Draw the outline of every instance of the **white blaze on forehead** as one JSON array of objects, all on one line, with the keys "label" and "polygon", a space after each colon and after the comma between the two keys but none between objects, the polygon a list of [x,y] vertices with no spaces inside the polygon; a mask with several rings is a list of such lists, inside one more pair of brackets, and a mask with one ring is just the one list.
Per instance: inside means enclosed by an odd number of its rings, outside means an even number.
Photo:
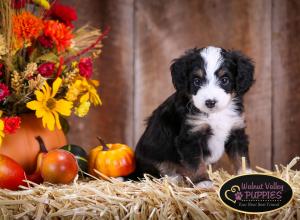
[{"label": "white blaze on forehead", "polygon": [[[200,110],[204,112],[211,113],[215,111],[220,111],[225,109],[228,105],[231,99],[231,95],[226,93],[223,88],[221,88],[219,83],[218,78],[214,73],[219,69],[222,64],[223,60],[221,53],[221,48],[213,47],[210,46],[203,49],[200,54],[204,61],[204,66],[206,74],[206,83],[198,89],[197,94],[192,96],[193,102],[196,107]],[[207,100],[215,100],[216,102],[214,109],[208,108],[205,104]]]},{"label": "white blaze on forehead", "polygon": [[210,46],[205,48],[200,52],[200,54],[204,60],[205,64],[205,68],[208,80],[209,79],[214,79],[215,77],[214,73],[215,73],[216,70],[218,70],[222,62],[221,49],[222,48],[219,48]]}]

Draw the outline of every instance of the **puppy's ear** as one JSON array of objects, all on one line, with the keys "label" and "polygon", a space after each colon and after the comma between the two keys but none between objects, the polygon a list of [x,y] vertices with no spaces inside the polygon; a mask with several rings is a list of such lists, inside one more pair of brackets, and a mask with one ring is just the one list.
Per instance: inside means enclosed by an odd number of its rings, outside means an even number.
[{"label": "puppy's ear", "polygon": [[186,88],[187,80],[187,65],[186,58],[184,57],[179,57],[181,58],[174,59],[172,64],[170,68],[172,79],[173,84],[176,90],[183,90]]},{"label": "puppy's ear", "polygon": [[236,84],[236,91],[238,95],[242,95],[246,93],[253,83],[254,81],[254,68],[253,61],[249,58],[240,52],[238,51],[232,51],[231,54],[232,55],[237,67]]},{"label": "puppy's ear", "polygon": [[176,59],[174,59],[172,64],[170,68],[171,72],[172,80],[174,86],[177,91],[180,90],[187,90],[189,86],[189,76],[192,70],[198,67],[200,68],[202,60],[200,58],[200,53],[198,48],[192,48],[194,49],[187,50],[184,55]]}]

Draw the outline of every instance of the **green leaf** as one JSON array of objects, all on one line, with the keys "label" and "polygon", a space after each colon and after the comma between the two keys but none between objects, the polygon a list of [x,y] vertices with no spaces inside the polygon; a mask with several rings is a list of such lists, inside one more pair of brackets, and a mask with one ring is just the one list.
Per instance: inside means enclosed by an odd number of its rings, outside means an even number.
[{"label": "green leaf", "polygon": [[39,54],[38,55],[38,50],[36,49],[34,49],[31,53],[29,58],[30,62],[34,62],[37,58]]},{"label": "green leaf", "polygon": [[69,132],[70,128],[69,124],[66,118],[60,116],[59,118],[62,128],[62,129],[65,135],[66,134]]},{"label": "green leaf", "polygon": [[36,59],[36,62],[43,61],[54,62],[58,62],[59,60],[58,56],[55,54],[51,52],[46,54],[45,54],[41,56]]}]

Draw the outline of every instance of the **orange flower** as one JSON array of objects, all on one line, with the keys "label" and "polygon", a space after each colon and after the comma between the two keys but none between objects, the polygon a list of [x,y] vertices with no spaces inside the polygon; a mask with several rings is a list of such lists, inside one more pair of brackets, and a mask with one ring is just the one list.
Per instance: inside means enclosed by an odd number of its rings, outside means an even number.
[{"label": "orange flower", "polygon": [[16,43],[21,45],[25,42],[29,41],[33,38],[37,38],[41,32],[44,26],[42,20],[35,16],[29,12],[25,11],[21,13],[13,16],[13,31],[17,39],[15,40],[19,41]]},{"label": "orange flower", "polygon": [[44,31],[44,35],[50,37],[56,45],[58,52],[64,51],[65,49],[71,45],[71,40],[73,37],[72,32],[71,34],[71,29],[69,28],[64,24],[57,21],[51,20],[49,20],[44,22],[45,27]]}]

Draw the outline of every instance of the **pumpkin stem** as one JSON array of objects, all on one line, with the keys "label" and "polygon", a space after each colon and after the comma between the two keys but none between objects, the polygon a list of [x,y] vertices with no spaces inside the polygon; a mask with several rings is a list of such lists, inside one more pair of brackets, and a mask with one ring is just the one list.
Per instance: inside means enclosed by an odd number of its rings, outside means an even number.
[{"label": "pumpkin stem", "polygon": [[109,148],[101,137],[98,136],[97,138],[101,144],[103,148],[104,152],[105,151],[109,150]]},{"label": "pumpkin stem", "polygon": [[39,136],[38,136],[34,138],[38,141],[40,149],[40,152],[47,153],[48,151],[45,146],[43,139]]}]

